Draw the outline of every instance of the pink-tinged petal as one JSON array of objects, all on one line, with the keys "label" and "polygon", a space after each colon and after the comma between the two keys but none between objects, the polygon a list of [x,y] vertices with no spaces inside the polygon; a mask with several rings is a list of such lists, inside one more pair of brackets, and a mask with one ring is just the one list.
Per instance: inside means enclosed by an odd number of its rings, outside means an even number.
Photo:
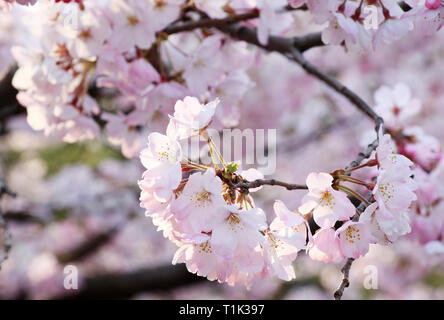
[{"label": "pink-tinged petal", "polygon": [[[252,168],[250,168],[250,169],[242,171],[241,174],[241,176],[245,179],[249,181],[253,181],[264,178],[264,176],[259,170]],[[263,186],[259,186],[261,187],[249,189],[249,192],[255,192],[263,188]]]},{"label": "pink-tinged petal", "polygon": [[310,196],[305,195],[302,201],[303,203],[298,209],[299,212],[303,214],[309,214],[314,208],[318,206],[318,202],[314,200],[312,200],[314,199]]},{"label": "pink-tinged petal", "polygon": [[316,261],[321,261],[325,263],[337,263],[345,259],[340,250],[339,244],[339,240],[335,234],[335,230],[331,228],[321,229],[313,236],[313,240],[308,251],[310,258]]},{"label": "pink-tinged petal", "polygon": [[340,240],[339,242],[341,250],[344,256],[356,259],[368,253],[370,243],[376,243],[377,239],[371,234],[370,230],[370,226],[362,222],[348,221],[341,226],[336,232],[336,236],[338,236]]},{"label": "pink-tinged petal", "polygon": [[335,200],[335,204],[333,206],[333,210],[338,220],[342,221],[347,220],[351,217],[356,213],[356,209],[354,205],[350,201],[345,193],[338,191],[334,190],[333,189],[332,194]]},{"label": "pink-tinged petal", "polygon": [[333,177],[330,175],[326,173],[320,172],[322,173],[318,173],[312,172],[314,173],[311,173],[307,176],[306,183],[310,191],[316,192],[320,192],[330,187],[331,187],[333,181]]},{"label": "pink-tinged petal", "polygon": [[295,227],[305,222],[305,220],[300,214],[290,211],[282,201],[278,200],[276,200],[273,207],[275,213],[278,218],[284,222],[284,224],[290,227]]},{"label": "pink-tinged petal", "polygon": [[328,228],[333,227],[338,219],[334,211],[330,207],[326,206],[318,206],[314,209],[313,214],[313,218],[317,225],[318,225],[322,228]]},{"label": "pink-tinged petal", "polygon": [[366,209],[361,213],[359,221],[364,222],[369,222],[372,218],[372,216],[378,207],[378,203],[376,202],[373,203],[366,207]]},{"label": "pink-tinged petal", "polygon": [[211,238],[210,242],[213,249],[216,254],[222,257],[227,258],[231,258],[234,256],[236,248],[238,244],[238,240],[236,236],[231,228],[229,223],[222,223],[213,229]]},{"label": "pink-tinged petal", "polygon": [[242,271],[250,273],[259,272],[263,269],[264,265],[264,259],[261,250],[259,246],[253,249],[249,248],[245,246],[240,246],[236,251],[236,255],[235,259],[237,267]]}]

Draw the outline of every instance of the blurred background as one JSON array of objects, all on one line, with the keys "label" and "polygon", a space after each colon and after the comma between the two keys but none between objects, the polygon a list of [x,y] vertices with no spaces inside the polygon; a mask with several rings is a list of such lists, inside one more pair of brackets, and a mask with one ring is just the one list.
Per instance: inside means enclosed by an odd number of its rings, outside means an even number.
[{"label": "blurred background", "polygon": [[[13,15],[0,12],[0,175],[15,197],[6,194],[1,197],[0,209],[11,236],[8,240],[2,227],[2,243],[10,241],[11,247],[0,271],[0,299],[113,298],[150,299],[329,299],[341,280],[340,265],[327,265],[309,260],[302,251],[295,262],[296,280],[286,283],[277,279],[257,280],[250,290],[217,283],[189,274],[184,266],[170,264],[177,247],[161,235],[139,206],[137,182],[143,171],[139,159],[126,159],[118,147],[111,145],[105,137],[87,142],[68,144],[31,129],[26,120],[26,109],[15,100],[17,92],[10,83],[16,67],[8,52],[15,43],[16,21]],[[373,124],[342,98],[306,74],[297,66],[279,55],[262,53],[256,64],[248,68],[248,75],[255,84],[239,102],[240,118],[238,128],[277,128],[277,169],[273,178],[301,184],[310,171],[331,171],[343,167],[353,160],[371,138]],[[428,37],[414,32],[406,38],[376,51],[363,53],[345,52],[342,47],[314,48],[307,53],[307,58],[331,73],[373,105],[373,93],[382,85],[393,86],[400,82],[407,84],[415,97],[422,101],[422,111],[411,121],[442,142],[444,138],[443,124],[444,120],[444,33],[440,32]],[[351,271],[351,286],[345,291],[344,299],[444,299],[444,254],[428,254],[420,240],[407,236],[391,246],[371,245],[369,255],[355,262]],[[257,204],[272,214],[271,207],[275,199],[283,200],[291,210],[296,210],[304,192],[265,187],[254,195]],[[66,266],[76,266],[80,283],[77,290],[67,290],[63,287]],[[378,274],[377,289],[366,289],[365,282],[369,266],[375,266]],[[302,13],[294,13],[301,34],[307,33],[307,17]],[[142,139],[146,139],[148,131],[142,131]]]}]

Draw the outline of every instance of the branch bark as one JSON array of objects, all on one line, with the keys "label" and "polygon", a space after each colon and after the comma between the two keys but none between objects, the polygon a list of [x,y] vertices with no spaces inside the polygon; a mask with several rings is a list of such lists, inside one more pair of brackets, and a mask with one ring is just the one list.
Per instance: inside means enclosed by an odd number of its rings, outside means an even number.
[{"label": "branch bark", "polygon": [[378,127],[383,123],[383,119],[361,98],[336,79],[330,75],[322,71],[314,65],[307,60],[297,48],[293,49],[289,58],[293,60],[299,64],[306,72],[314,76],[345,97],[353,104],[362,112],[372,119]]},{"label": "branch bark", "polygon": [[[1,266],[4,261],[8,259],[9,255],[12,245],[12,237],[9,231],[7,223],[4,218],[3,214],[0,210],[0,238],[3,243],[1,243],[3,250],[2,254],[0,257],[0,269],[1,271]],[[8,187],[2,177],[0,177],[0,200],[5,195],[7,195],[15,197],[15,193],[12,192]]]},{"label": "branch bark", "polygon": [[285,188],[288,190],[305,190],[309,188],[306,185],[296,184],[287,183],[273,179],[258,179],[250,182],[248,181],[242,181],[238,183],[234,184],[234,187],[244,189],[250,189],[255,188],[266,185],[275,186],[280,186]]},{"label": "branch bark", "polygon": [[110,273],[88,277],[79,286],[79,290],[75,291],[72,295],[60,297],[56,297],[56,299],[72,299],[76,300],[87,299],[122,299],[129,298],[135,295],[143,292],[162,291],[167,291],[179,287],[199,283],[207,279],[206,278],[197,276],[189,272],[183,264],[178,265],[169,265],[152,268],[146,268],[124,273]]},{"label": "branch bark", "polygon": [[56,255],[58,260],[60,264],[65,264],[76,261],[79,261],[88,257],[106,244],[116,235],[120,228],[117,226],[107,230],[99,233],[89,238],[85,241],[81,243],[77,246],[66,252],[63,252]]}]

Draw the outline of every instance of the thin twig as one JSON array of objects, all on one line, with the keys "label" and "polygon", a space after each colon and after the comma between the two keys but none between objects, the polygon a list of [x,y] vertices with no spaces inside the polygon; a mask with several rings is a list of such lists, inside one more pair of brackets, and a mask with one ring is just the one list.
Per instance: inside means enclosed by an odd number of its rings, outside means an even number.
[{"label": "thin twig", "polygon": [[[335,300],[341,300],[342,297],[345,289],[349,286],[349,280],[350,270],[355,259],[353,258],[348,258],[345,264],[341,270],[342,274],[343,274],[343,278],[337,290],[335,291],[334,296]],[[359,206],[357,208],[357,213],[353,216],[352,220],[356,222],[360,219],[359,218],[360,214],[364,211],[366,207],[366,203],[365,202],[361,202]],[[366,201],[370,201],[372,196],[372,191],[369,191],[366,197]]]},{"label": "thin twig", "polygon": [[[4,243],[2,244],[4,252],[2,257],[1,255],[0,257],[0,269],[3,262],[8,259],[10,250],[11,250],[12,246],[12,237],[9,231],[7,223],[4,218],[2,213],[0,210],[0,226],[1,230],[0,232],[4,232],[4,236],[3,239]],[[0,199],[5,195],[9,195],[15,197],[15,193],[14,193],[9,189],[4,180],[0,176]]]},{"label": "thin twig", "polygon": [[308,61],[298,49],[294,48],[291,53],[292,54],[288,57],[298,63],[306,72],[316,77],[323,82],[336,91],[344,96],[362,112],[374,120],[375,124],[378,126],[383,123],[383,119],[361,98],[355,93],[348,88],[332,76],[324,72],[314,65]]},{"label": "thin twig", "polygon": [[273,179],[258,179],[250,182],[248,181],[244,181],[234,184],[234,187],[243,189],[247,189],[256,188],[265,185],[276,186],[280,186],[285,188],[288,190],[305,190],[309,188],[306,185],[296,184],[287,183]]},{"label": "thin twig", "polygon": [[259,10],[253,10],[253,11],[246,13],[228,16],[228,17],[221,19],[204,18],[195,21],[191,21],[180,24],[171,25],[159,32],[159,34],[163,33],[169,35],[182,32],[195,30],[201,28],[216,28],[221,27],[226,25],[257,18],[259,17]]},{"label": "thin twig", "polygon": [[349,285],[350,284],[349,279],[349,275],[351,266],[354,260],[354,258],[348,258],[344,266],[341,270],[343,274],[343,278],[339,287],[335,292],[334,295],[335,300],[340,300],[342,297],[344,291]]}]

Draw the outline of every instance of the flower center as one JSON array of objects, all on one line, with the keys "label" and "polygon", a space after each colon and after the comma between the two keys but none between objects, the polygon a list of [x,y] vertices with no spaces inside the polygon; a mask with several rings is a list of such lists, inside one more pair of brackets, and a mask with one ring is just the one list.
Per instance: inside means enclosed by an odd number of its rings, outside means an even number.
[{"label": "flower center", "polygon": [[353,226],[349,226],[346,230],[345,235],[345,240],[352,244],[356,241],[357,241],[361,240],[360,231],[361,230],[357,227]]},{"label": "flower center", "polygon": [[191,199],[195,207],[207,207],[211,204],[210,193],[206,191],[202,191],[200,192],[196,192],[192,195]]},{"label": "flower center", "polygon": [[199,252],[202,253],[202,252],[207,253],[213,253],[212,249],[208,241],[204,242],[206,243],[201,243],[199,246]]},{"label": "flower center", "polygon": [[156,1],[155,2],[155,8],[158,9],[162,8],[162,7],[166,6],[166,2],[162,0],[158,0]]},{"label": "flower center", "polygon": [[127,16],[127,20],[130,25],[133,26],[139,23],[139,21],[137,17],[138,16],[132,15],[131,16]]},{"label": "flower center", "polygon": [[234,214],[231,214],[229,217],[229,222],[231,225],[235,225],[240,223],[240,220],[238,216]]},{"label": "flower center", "polygon": [[393,194],[395,190],[393,183],[387,182],[379,185],[378,190],[382,197],[385,204],[386,202],[393,198]]},{"label": "flower center", "polygon": [[170,146],[168,146],[161,150],[158,152],[158,160],[161,161],[169,161],[172,163],[174,163],[178,160],[176,156],[171,150]]},{"label": "flower center", "polygon": [[266,234],[268,237],[269,243],[272,248],[277,249],[281,244],[282,246],[283,242],[274,236],[271,232],[267,232]]},{"label": "flower center", "polygon": [[82,30],[79,34],[79,38],[82,38],[80,39],[86,40],[92,38],[91,32],[90,29],[85,29],[87,30]]},{"label": "flower center", "polygon": [[330,191],[325,191],[322,195],[319,202],[322,207],[326,207],[333,208],[333,207],[336,203],[335,199],[333,195]]},{"label": "flower center", "polygon": [[232,213],[231,213],[228,219],[229,228],[234,232],[237,233],[242,232],[243,228],[243,224],[242,224],[240,219],[236,214]]}]

